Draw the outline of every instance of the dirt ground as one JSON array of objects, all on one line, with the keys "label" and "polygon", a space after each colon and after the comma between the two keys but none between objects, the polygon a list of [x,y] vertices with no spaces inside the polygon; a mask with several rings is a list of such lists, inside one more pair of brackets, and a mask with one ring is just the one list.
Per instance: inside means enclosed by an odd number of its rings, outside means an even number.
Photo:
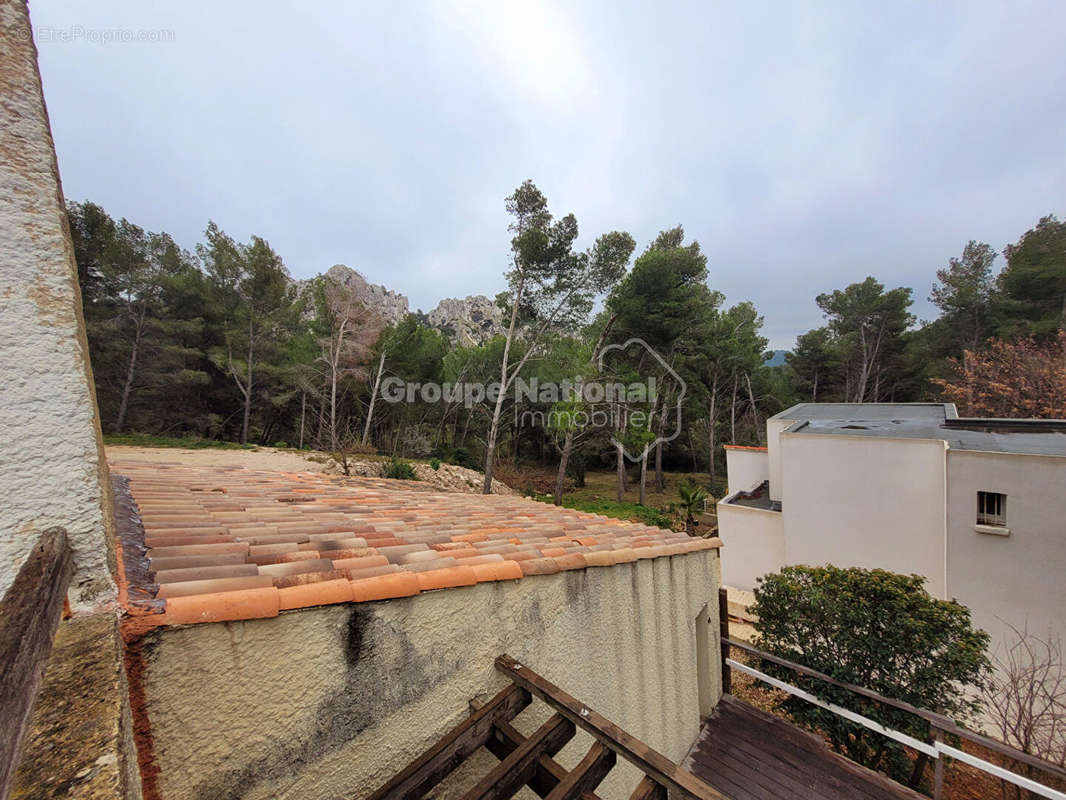
[{"label": "dirt ground", "polygon": [[[106,455],[110,463],[137,462],[199,466],[245,467],[249,469],[285,472],[328,472],[339,475],[340,467],[320,453],[260,447],[251,450],[160,448],[120,445],[107,445]],[[437,470],[425,463],[411,463],[418,479],[441,491],[480,494],[483,481],[482,473],[449,464],[440,464]],[[361,460],[353,458],[349,468],[352,476],[379,477],[383,463],[379,460]],[[493,493],[511,495],[516,493],[509,487],[494,478]]]},{"label": "dirt ground", "polygon": [[323,464],[309,460],[305,455],[298,452],[262,447],[252,450],[206,449],[157,448],[108,445],[105,450],[109,462],[128,461],[155,463],[169,463],[199,466],[242,466],[251,469],[290,472],[322,472]]}]

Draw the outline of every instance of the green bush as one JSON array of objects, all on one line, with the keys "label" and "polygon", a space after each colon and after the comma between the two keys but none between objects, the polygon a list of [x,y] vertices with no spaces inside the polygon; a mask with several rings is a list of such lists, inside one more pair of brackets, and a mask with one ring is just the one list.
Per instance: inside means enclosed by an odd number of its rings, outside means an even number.
[{"label": "green bush", "polygon": [[452,451],[451,456],[448,461],[454,465],[478,471],[482,471],[483,465],[464,447],[457,447]]},{"label": "green bush", "polygon": [[173,437],[139,434],[104,434],[104,444],[149,447],[172,447],[190,449],[224,449],[235,450],[239,449],[252,450],[256,449],[256,445],[192,437]]},{"label": "green bush", "polygon": [[277,449],[284,449],[288,448],[287,442],[283,441],[278,441],[274,443],[273,447]]},{"label": "green bush", "polygon": [[478,471],[483,471],[483,465],[474,454],[464,447],[451,447],[444,444],[433,449],[429,454],[432,458],[441,462],[450,464]]},{"label": "green bush", "polygon": [[[673,519],[662,510],[634,503],[621,503],[610,500],[589,500],[564,496],[562,506],[569,508],[594,513],[617,519],[640,522],[672,531]],[[540,495],[530,486],[526,495],[547,503],[553,503],[553,498],[551,494]]]},{"label": "green bush", "polygon": [[430,467],[435,471],[438,471],[441,465],[441,461],[436,458],[432,458],[429,463]]},{"label": "green bush", "polygon": [[391,479],[412,480],[417,480],[417,476],[411,464],[394,458],[394,459],[384,462],[382,466],[382,477]]},{"label": "green bush", "polygon": [[[756,617],[757,647],[831,676],[921,708],[937,711],[964,722],[979,711],[979,704],[970,688],[983,686],[990,664],[985,653],[990,636],[972,626],[969,609],[957,602],[934,599],[924,588],[925,577],[856,568],[790,566],[760,578],[751,612]],[[902,745],[791,695],[782,706],[796,721],[826,735],[834,749],[868,768],[881,770],[917,789],[921,782],[926,756],[913,763]],[[873,702],[849,691],[764,661],[760,669],[822,698],[924,741],[930,736],[929,723],[909,713]]]}]

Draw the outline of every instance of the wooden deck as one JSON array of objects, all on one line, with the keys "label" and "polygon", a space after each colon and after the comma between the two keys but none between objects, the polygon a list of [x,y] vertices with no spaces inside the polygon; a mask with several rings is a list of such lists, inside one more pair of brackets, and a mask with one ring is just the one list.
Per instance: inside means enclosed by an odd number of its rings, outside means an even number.
[{"label": "wooden deck", "polygon": [[929,800],[884,776],[864,768],[832,752],[821,739],[781,719],[761,711],[729,695],[725,695],[705,725],[683,766],[732,800],[791,800],[795,798],[821,800]]}]

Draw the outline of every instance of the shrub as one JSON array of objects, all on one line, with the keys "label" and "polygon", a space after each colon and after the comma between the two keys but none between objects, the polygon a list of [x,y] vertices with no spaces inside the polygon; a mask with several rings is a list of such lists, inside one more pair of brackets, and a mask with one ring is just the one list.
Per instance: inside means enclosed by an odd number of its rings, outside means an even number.
[{"label": "shrub", "polygon": [[384,462],[382,466],[382,477],[391,479],[412,480],[417,480],[417,476],[411,464],[394,458],[389,461]]},{"label": "shrub", "polygon": [[277,449],[284,449],[288,448],[287,442],[283,441],[278,441],[274,443],[273,447]]},{"label": "shrub", "polygon": [[432,450],[429,454],[432,458],[441,462],[450,464],[478,471],[483,471],[483,465],[474,454],[464,447],[452,447],[445,445],[440,445]]},{"label": "shrub", "polygon": [[122,445],[148,447],[172,447],[190,449],[256,449],[254,444],[241,445],[241,443],[191,437],[173,437],[137,434],[104,434],[104,444],[113,445]]},{"label": "shrub", "polygon": [[366,444],[356,441],[352,441],[343,443],[343,450],[350,455],[377,455],[377,449],[371,444]]},{"label": "shrub", "polygon": [[[673,526],[673,520],[659,509],[634,503],[619,503],[613,500],[599,499],[593,500],[568,497],[563,496],[563,507],[594,513],[617,519],[634,521],[670,530]],[[535,492],[527,495],[537,500],[548,503],[553,503],[553,496],[549,494],[540,494]]]},{"label": "shrub", "polygon": [[432,458],[429,463],[430,467],[435,471],[438,471],[441,465],[441,461],[436,458]]},{"label": "shrub", "polygon": [[675,507],[684,514],[686,533],[694,537],[699,523],[695,517],[703,512],[704,504],[708,494],[705,489],[695,484],[686,482],[679,487],[679,500]]},{"label": "shrub", "polygon": [[482,471],[483,465],[464,447],[457,447],[452,451],[451,456],[447,460],[454,465],[478,471]]},{"label": "shrub", "polygon": [[[792,566],[760,578],[751,610],[756,617],[757,647],[824,673],[840,681],[862,686],[885,696],[965,721],[979,711],[979,703],[966,687],[983,687],[989,666],[985,652],[990,636],[972,626],[968,608],[956,602],[935,599],[924,588],[924,577],[855,568]],[[791,695],[782,705],[796,721],[826,734],[833,748],[868,768],[878,769],[915,787],[920,784],[928,757],[920,756],[912,765],[902,745]],[[817,679],[799,675],[785,668],[764,661],[761,669],[822,698],[924,741],[930,736],[929,723],[906,712],[883,705]]]}]

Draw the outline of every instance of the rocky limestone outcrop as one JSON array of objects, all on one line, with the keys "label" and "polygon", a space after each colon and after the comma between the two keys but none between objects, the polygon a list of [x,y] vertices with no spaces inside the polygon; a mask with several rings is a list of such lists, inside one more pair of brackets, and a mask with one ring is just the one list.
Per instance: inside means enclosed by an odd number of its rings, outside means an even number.
[{"label": "rocky limestone outcrop", "polygon": [[479,345],[505,332],[502,310],[490,299],[482,295],[461,298],[445,298],[427,316],[430,324],[448,334],[461,346]]},{"label": "rocky limestone outcrop", "polygon": [[325,277],[334,282],[351,288],[359,299],[388,324],[396,323],[409,313],[409,303],[406,296],[390,290],[379,284],[372,284],[358,271],[341,264],[336,264],[325,273]]},{"label": "rocky limestone outcrop", "polygon": [[[437,469],[425,463],[412,463],[417,480],[441,491],[477,494],[482,492],[484,476],[476,471],[450,464],[440,463]],[[351,476],[382,478],[382,463],[378,461],[349,460],[349,472]],[[492,480],[492,494],[516,496],[517,492],[497,479]],[[342,474],[343,470],[340,464],[331,458],[321,466],[321,471],[327,474]]]},{"label": "rocky limestone outcrop", "polygon": [[[427,324],[445,333],[459,346],[471,346],[483,344],[496,336],[506,332],[502,311],[490,298],[481,295],[462,298],[446,298],[422,318]],[[376,314],[384,325],[395,324],[410,312],[409,300],[405,295],[390,290],[381,285],[370,283],[362,273],[345,265],[336,264],[323,275],[327,279],[353,289],[357,298]],[[310,284],[310,280],[295,281],[298,292],[302,292]]]}]

